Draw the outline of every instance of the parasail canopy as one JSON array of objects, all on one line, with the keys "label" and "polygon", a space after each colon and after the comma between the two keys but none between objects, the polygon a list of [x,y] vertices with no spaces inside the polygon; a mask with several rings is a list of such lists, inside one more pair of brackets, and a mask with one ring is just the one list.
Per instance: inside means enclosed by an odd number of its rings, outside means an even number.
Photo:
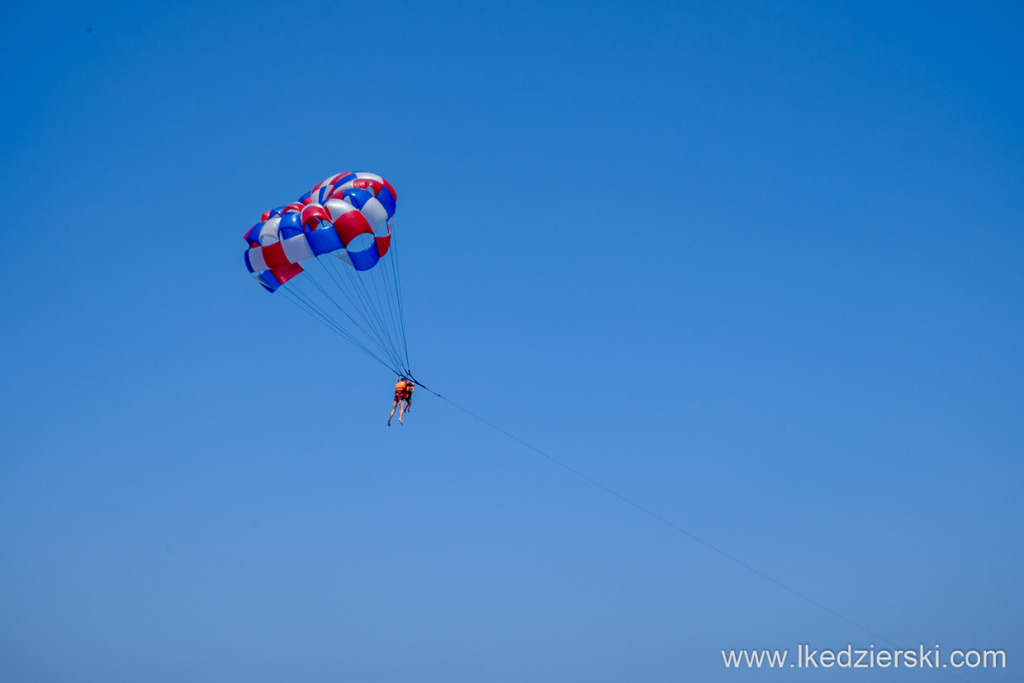
[{"label": "parasail canopy", "polygon": [[376,174],[348,172],[331,176],[303,195],[295,202],[266,211],[244,236],[249,247],[245,254],[246,266],[257,282],[270,292],[281,292],[289,300],[401,376],[410,375],[397,255],[393,229],[397,195],[390,183]]}]

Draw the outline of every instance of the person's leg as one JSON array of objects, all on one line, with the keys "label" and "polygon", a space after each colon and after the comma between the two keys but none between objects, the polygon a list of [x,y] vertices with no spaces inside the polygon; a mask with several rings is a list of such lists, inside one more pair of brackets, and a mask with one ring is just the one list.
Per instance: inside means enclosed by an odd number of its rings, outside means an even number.
[{"label": "person's leg", "polygon": [[399,415],[398,419],[400,423],[404,426],[403,418],[405,411],[406,407],[406,403],[405,399],[400,401]]},{"label": "person's leg", "polygon": [[393,405],[387,422],[388,426],[390,426],[392,418],[393,418],[394,414],[399,402],[397,398],[393,403]]}]

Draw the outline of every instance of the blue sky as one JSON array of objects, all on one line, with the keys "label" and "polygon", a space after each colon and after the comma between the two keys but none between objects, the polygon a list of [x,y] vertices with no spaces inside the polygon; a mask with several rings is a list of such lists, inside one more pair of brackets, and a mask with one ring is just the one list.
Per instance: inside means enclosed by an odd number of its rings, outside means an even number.
[{"label": "blue sky", "polygon": [[[264,210],[292,200],[324,177],[345,170],[376,171],[394,184],[412,369],[438,392],[814,600],[900,645],[1008,649],[1008,671],[971,671],[967,680],[1012,681],[1023,633],[1024,362],[1024,101],[1021,9],[1012,3],[702,3],[399,3],[359,5],[252,3],[56,4],[9,9],[0,57],[0,199],[9,210],[0,372],[0,678],[11,681],[731,681],[756,675],[724,670],[720,649],[866,646],[877,640],[730,562],[422,391],[406,427],[385,427],[393,377],[297,310],[253,284],[242,265],[243,235]],[[834,680],[847,672],[759,672],[758,679]],[[900,680],[947,679],[946,675],[907,671]],[[882,671],[854,673],[864,680],[895,680]]]}]

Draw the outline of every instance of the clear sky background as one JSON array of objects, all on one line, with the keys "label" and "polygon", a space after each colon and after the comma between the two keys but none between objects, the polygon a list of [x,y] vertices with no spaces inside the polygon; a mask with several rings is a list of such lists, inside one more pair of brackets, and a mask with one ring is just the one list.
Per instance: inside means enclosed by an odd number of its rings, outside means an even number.
[{"label": "clear sky background", "polygon": [[721,648],[890,647],[676,532],[421,390],[406,426],[385,427],[394,377],[283,300],[256,287],[244,269],[242,236],[264,210],[292,200],[324,177],[345,170],[375,171],[394,183],[412,369],[430,387],[746,563],[902,647],[1006,648],[1009,670],[963,672],[968,681],[1020,681],[1024,639],[1024,136],[1024,13],[1018,3],[87,3],[8,6],[0,52],[0,204],[6,207],[0,381],[0,679],[11,682],[518,681],[955,680],[938,672],[726,672]]}]

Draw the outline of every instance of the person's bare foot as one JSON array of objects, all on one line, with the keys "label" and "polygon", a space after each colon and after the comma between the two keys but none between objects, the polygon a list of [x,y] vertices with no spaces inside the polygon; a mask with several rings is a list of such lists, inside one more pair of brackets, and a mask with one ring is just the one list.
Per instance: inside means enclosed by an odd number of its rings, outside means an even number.
[{"label": "person's bare foot", "polygon": [[389,419],[387,423],[387,426],[390,426],[391,424],[391,420]]}]

